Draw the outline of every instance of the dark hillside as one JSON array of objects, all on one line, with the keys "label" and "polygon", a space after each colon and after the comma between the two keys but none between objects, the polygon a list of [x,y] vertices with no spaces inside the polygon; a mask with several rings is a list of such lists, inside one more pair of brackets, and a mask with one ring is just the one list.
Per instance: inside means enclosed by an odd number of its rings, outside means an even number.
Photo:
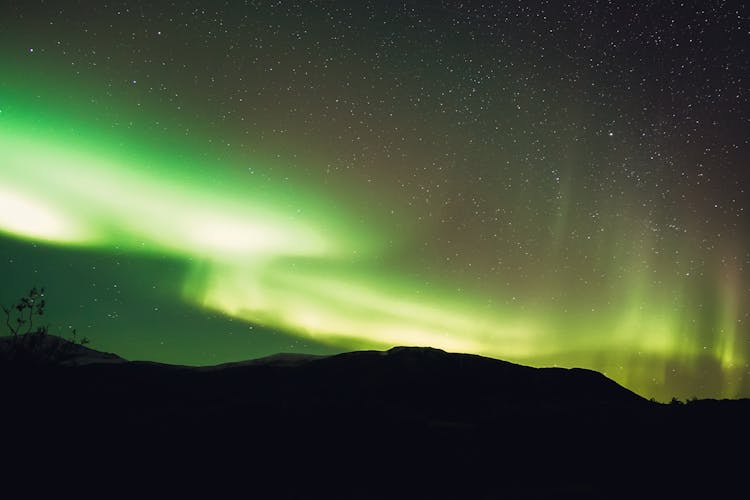
[{"label": "dark hillside", "polygon": [[[663,494],[742,485],[742,480],[730,473],[739,465],[728,457],[728,449],[742,449],[747,440],[744,428],[750,416],[749,401],[700,401],[680,406],[651,403],[596,372],[580,369],[537,369],[473,355],[451,354],[435,349],[398,347],[385,352],[363,351],[328,357],[275,356],[265,360],[201,369],[141,362],[91,363],[79,366],[2,366],[6,386],[3,425],[11,431],[4,443],[24,463],[56,464],[56,472],[81,466],[88,474],[128,487],[152,481],[181,490],[186,484],[237,491],[274,491],[276,497],[307,498],[584,498],[629,497],[644,491]],[[83,457],[81,462],[70,461],[71,452]]]}]

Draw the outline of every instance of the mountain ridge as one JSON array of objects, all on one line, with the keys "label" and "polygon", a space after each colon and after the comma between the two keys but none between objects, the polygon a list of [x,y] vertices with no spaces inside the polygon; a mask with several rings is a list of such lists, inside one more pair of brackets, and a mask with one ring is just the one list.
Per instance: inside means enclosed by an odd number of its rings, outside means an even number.
[{"label": "mountain ridge", "polygon": [[[364,384],[383,383],[395,384],[394,376],[402,381],[405,376],[457,377],[458,383],[488,385],[480,377],[512,377],[512,381],[500,388],[512,391],[514,395],[521,396],[513,384],[530,383],[534,397],[575,397],[575,391],[566,386],[564,392],[559,392],[562,386],[575,379],[590,391],[604,399],[643,400],[641,396],[623,387],[599,372],[583,368],[541,367],[537,368],[474,354],[447,352],[439,348],[411,346],[396,346],[386,350],[359,350],[330,355],[317,355],[301,353],[278,353],[264,357],[205,366],[178,365],[149,361],[129,361],[113,353],[103,352],[51,335],[45,335],[33,347],[31,359],[38,363],[71,367],[107,364],[135,367],[149,366],[153,369],[179,369],[200,372],[214,372],[262,367],[271,368],[305,368],[321,377],[337,376]],[[12,337],[0,337],[0,360],[8,356],[14,341]],[[555,387],[555,391],[542,391],[545,383]],[[612,392],[609,397],[603,386]],[[594,389],[593,384],[603,384]]]},{"label": "mountain ridge", "polygon": [[[198,482],[213,491],[220,484],[235,492],[245,491],[249,482],[277,498],[632,498],[645,490],[672,498],[676,492],[717,494],[716,478],[722,478],[721,487],[741,488],[744,470],[727,450],[749,447],[745,426],[750,416],[750,400],[700,401],[681,405],[652,403],[595,371],[577,368],[535,368],[475,355],[450,353],[438,349],[400,346],[384,351],[356,351],[323,357],[284,354],[212,367],[193,367],[137,361],[69,364],[0,364],[0,373],[7,382],[2,397],[8,411],[0,412],[0,428],[14,430],[4,435],[4,450],[21,464],[38,459],[76,475],[78,463],[70,460],[71,450],[81,450],[86,470],[111,484],[151,486],[157,483],[171,491],[182,484],[189,493]],[[717,429],[733,439],[717,439]]]}]

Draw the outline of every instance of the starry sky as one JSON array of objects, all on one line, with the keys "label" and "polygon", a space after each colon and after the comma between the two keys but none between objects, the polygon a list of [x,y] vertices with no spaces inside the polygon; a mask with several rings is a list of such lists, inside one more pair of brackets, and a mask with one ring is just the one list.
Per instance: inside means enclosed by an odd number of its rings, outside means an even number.
[{"label": "starry sky", "polygon": [[51,332],[67,335],[73,326],[97,348],[135,359],[202,365],[253,358],[278,352],[330,353],[398,345],[424,345],[490,356],[534,366],[578,366],[598,370],[645,397],[750,397],[750,225],[746,192],[750,176],[750,9],[740,1],[306,1],[23,1],[0,3],[0,300],[9,305],[33,285],[46,287]]}]

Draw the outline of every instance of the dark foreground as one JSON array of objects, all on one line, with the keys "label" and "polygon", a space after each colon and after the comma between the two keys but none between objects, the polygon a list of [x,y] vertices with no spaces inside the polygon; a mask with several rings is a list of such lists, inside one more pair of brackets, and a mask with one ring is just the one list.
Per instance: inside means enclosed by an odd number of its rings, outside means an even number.
[{"label": "dark foreground", "polygon": [[22,485],[28,498],[47,491],[106,497],[116,493],[130,493],[145,497],[237,494],[249,498],[675,498],[746,496],[750,401],[701,400],[682,405],[665,405],[649,402],[595,372],[584,370],[536,369],[475,356],[449,354],[433,349],[397,348],[387,352],[359,352],[324,358],[281,358],[250,364],[201,369],[144,363],[119,363],[43,367],[4,362],[0,367],[3,383],[2,423],[4,460],[3,483],[7,488]]}]

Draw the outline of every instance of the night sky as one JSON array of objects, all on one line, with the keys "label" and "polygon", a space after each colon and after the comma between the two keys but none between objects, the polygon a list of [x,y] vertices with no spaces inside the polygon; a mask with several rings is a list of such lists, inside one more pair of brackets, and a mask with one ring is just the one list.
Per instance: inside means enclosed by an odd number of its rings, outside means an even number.
[{"label": "night sky", "polygon": [[750,224],[746,191],[750,178],[750,9],[741,1],[505,1],[323,1],[141,2],[4,0],[0,12],[0,302],[10,304],[33,285],[46,286],[51,332],[67,335],[73,326],[97,348],[129,358],[184,364],[211,364],[285,352],[333,353],[357,349],[419,344],[491,356],[534,366],[577,366],[596,369],[645,397],[750,397]]}]

